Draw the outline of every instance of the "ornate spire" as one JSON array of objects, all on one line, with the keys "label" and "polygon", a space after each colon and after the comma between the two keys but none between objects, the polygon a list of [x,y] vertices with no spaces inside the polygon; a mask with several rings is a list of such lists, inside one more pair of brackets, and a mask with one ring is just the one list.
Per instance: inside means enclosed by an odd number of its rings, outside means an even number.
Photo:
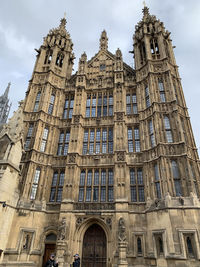
[{"label": "ornate spire", "polygon": [[106,31],[104,30],[101,35],[100,42],[100,50],[107,50],[108,48],[108,40]]},{"label": "ornate spire", "polygon": [[4,98],[8,98],[8,95],[11,83],[9,82],[7,87],[5,91],[3,96]]}]

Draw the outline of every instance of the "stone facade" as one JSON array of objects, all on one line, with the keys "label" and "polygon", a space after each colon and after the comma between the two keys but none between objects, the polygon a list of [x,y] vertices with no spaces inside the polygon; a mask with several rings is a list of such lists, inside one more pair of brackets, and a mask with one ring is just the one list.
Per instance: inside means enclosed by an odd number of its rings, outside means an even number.
[{"label": "stone facade", "polygon": [[[16,125],[22,125],[19,137],[12,140],[14,125],[0,134],[2,149],[0,161],[1,166],[0,189],[2,207],[0,245],[1,253],[0,266],[33,266],[41,267],[50,252],[54,251],[59,262],[59,267],[69,267],[73,260],[73,254],[79,253],[83,267],[93,266],[98,267],[147,267],[151,266],[174,267],[199,266],[200,255],[199,244],[200,219],[199,184],[199,161],[191,126],[169,33],[155,16],[150,15],[148,7],[144,7],[142,20],[137,24],[133,38],[135,69],[124,63],[120,48],[113,54],[108,51],[108,39],[105,30],[101,34],[99,52],[88,61],[86,53],[81,56],[77,73],[72,74],[74,56],[72,42],[66,28],[66,18],[62,19],[59,27],[51,30],[38,50],[36,62],[22,108],[21,119]],[[24,151],[21,146],[24,135]]]}]

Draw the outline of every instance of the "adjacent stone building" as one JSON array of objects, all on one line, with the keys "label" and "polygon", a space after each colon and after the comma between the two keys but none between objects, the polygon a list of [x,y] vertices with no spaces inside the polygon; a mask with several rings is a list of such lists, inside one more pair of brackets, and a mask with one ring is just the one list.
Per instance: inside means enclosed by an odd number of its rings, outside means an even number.
[{"label": "adjacent stone building", "polygon": [[[108,51],[108,39],[105,31],[101,33],[99,51],[88,61],[86,53],[81,56],[77,72],[72,75],[74,57],[73,44],[66,29],[66,18],[62,19],[58,28],[50,30],[43,43],[37,51],[37,59],[24,101],[21,105],[21,113],[18,125],[23,125],[17,138],[9,133],[13,128],[9,127],[0,134],[0,142],[5,149],[1,153],[0,163],[1,173],[0,184],[1,222],[0,247],[1,251],[0,266],[33,266],[42,267],[51,252],[55,252],[59,262],[59,267],[69,267],[73,260],[73,254],[79,253],[81,260],[81,267],[148,267],[152,266],[169,267],[196,267],[200,265],[199,234],[200,229],[199,174],[199,160],[173,50],[170,34],[156,17],[150,14],[148,8],[144,6],[142,19],[136,26],[133,40],[135,69],[124,63],[120,48],[113,54]],[[9,150],[12,144],[17,150]],[[24,149],[20,146],[24,142]]]}]

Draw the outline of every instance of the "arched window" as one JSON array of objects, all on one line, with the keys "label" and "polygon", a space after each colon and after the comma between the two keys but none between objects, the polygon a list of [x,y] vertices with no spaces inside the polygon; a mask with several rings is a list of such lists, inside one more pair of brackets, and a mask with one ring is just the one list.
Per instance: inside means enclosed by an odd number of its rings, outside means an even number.
[{"label": "arched window", "polygon": [[63,65],[64,55],[63,54],[59,52],[57,55],[56,62],[55,64],[60,67],[64,66]]},{"label": "arched window", "polygon": [[51,50],[47,50],[45,59],[44,64],[50,64],[51,63],[53,51]]},{"label": "arched window", "polygon": [[141,239],[139,236],[137,239],[137,254],[142,254],[142,244]]}]

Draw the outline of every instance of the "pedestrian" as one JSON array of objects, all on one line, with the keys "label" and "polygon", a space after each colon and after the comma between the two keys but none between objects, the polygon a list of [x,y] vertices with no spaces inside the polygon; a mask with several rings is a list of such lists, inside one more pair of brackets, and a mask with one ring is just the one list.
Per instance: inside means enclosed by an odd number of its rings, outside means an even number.
[{"label": "pedestrian", "polygon": [[52,253],[50,256],[49,260],[48,260],[44,266],[45,267],[58,267],[58,263],[55,259],[55,255]]},{"label": "pedestrian", "polygon": [[74,261],[72,266],[75,267],[80,267],[80,259],[79,254],[75,254],[74,257]]}]

